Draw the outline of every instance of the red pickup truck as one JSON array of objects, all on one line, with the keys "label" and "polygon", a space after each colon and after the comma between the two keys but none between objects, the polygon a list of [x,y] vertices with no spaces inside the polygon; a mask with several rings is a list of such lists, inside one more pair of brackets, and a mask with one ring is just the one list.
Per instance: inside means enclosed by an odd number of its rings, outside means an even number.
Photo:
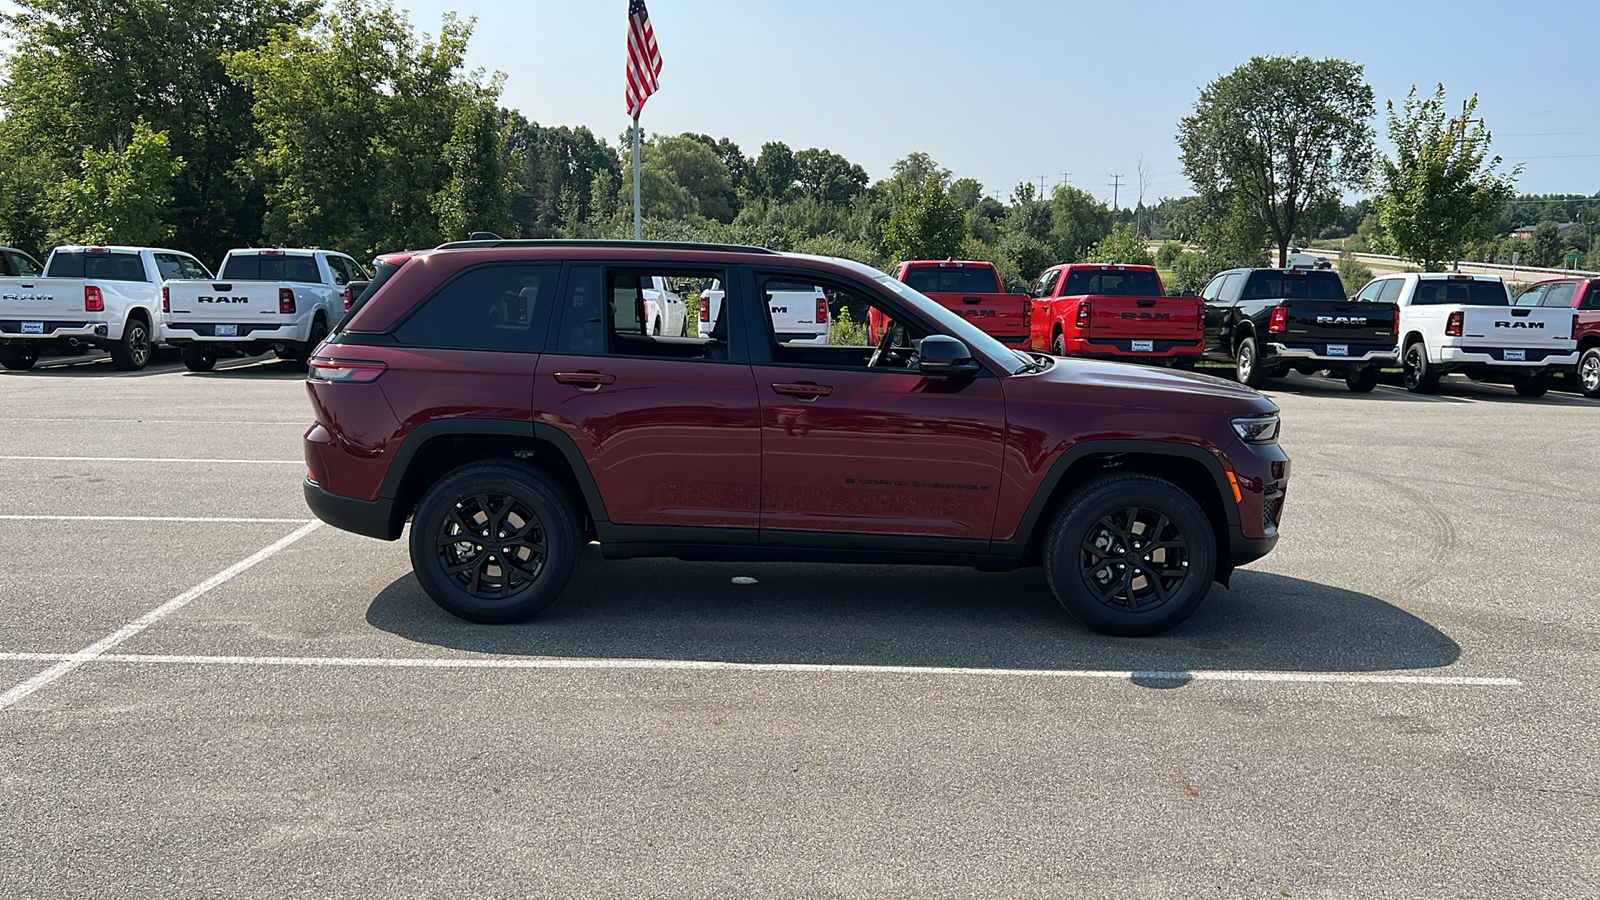
[{"label": "red pickup truck", "polygon": [[1584,395],[1590,398],[1600,399],[1600,279],[1569,277],[1548,280],[1534,284],[1517,297],[1515,305],[1521,307],[1537,306],[1574,309],[1571,339],[1578,342],[1579,359],[1575,373],[1577,385]]},{"label": "red pickup truck", "polygon": [[[929,260],[900,262],[890,273],[893,277],[966,319],[981,330],[1005,344],[1016,346],[1026,345],[1029,333],[1027,296],[1023,292],[1010,293],[1005,291],[996,266],[986,261]],[[874,339],[880,334],[880,322],[870,322],[870,331]]]},{"label": "red pickup truck", "polygon": [[1204,350],[1203,301],[1194,297],[1167,297],[1155,267],[1139,265],[1076,263],[1052,267],[1043,273],[1031,293],[1029,348],[1064,356],[1083,356],[1143,362],[1161,361],[1170,365],[1187,364],[1199,359]]}]

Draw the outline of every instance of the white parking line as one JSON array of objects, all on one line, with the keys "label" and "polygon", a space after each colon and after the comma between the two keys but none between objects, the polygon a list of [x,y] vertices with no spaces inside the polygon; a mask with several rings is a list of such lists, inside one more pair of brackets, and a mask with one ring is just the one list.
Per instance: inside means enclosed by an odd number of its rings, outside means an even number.
[{"label": "white parking line", "polygon": [[0,695],[0,712],[5,710],[76,669],[103,657],[108,652],[194,600],[267,559],[321,527],[321,521],[312,521],[249,557],[236,563],[171,599],[79,652],[62,656],[56,664]]},{"label": "white parking line", "polygon": [[173,517],[139,516],[31,515],[5,514],[0,516],[0,521],[60,521],[115,522],[178,523],[257,524],[306,524],[310,521],[302,518],[242,518],[220,517]]},{"label": "white parking line", "polygon": [[[1522,682],[1516,678],[1374,673],[1237,671],[1180,671],[1024,669],[837,664],[746,663],[692,660],[592,658],[394,658],[167,655],[99,653],[92,659],[97,662],[156,665],[408,669],[506,669],[539,670],[587,669],[829,674],[990,676],[1068,679],[1244,682],[1491,687],[1522,687]],[[0,653],[0,661],[71,661],[81,654]]]},{"label": "white parking line", "polygon": [[223,459],[177,458],[93,457],[65,456],[8,456],[0,456],[0,460],[19,461],[95,462],[142,463],[216,464],[292,465],[297,466],[305,465],[304,460]]}]

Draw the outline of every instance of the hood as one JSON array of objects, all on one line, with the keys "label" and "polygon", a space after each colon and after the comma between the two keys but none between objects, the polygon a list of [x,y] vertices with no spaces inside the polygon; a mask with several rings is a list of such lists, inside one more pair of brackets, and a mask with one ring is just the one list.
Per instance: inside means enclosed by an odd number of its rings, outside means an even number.
[{"label": "hood", "polygon": [[1244,401],[1276,410],[1275,405],[1258,391],[1230,380],[1182,370],[1153,368],[1126,363],[1068,358],[1058,360],[1049,370],[1032,377],[1048,382],[1081,386],[1185,394]]}]

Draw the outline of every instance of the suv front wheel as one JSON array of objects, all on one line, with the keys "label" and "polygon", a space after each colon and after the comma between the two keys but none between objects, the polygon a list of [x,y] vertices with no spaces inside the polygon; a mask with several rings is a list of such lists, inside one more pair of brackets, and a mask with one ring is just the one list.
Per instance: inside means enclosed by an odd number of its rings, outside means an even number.
[{"label": "suv front wheel", "polygon": [[494,625],[524,620],[543,610],[560,595],[574,567],[579,545],[579,520],[564,489],[541,470],[513,462],[488,462],[466,465],[445,476],[427,491],[414,514],[410,535],[410,552],[416,577],[428,596],[449,613],[470,621]]},{"label": "suv front wheel", "polygon": [[1172,628],[1189,617],[1209,592],[1218,552],[1211,523],[1195,500],[1171,483],[1149,475],[1126,473],[1099,477],[1075,490],[1057,511],[1043,546],[1046,579],[1058,600],[1076,619],[1098,632],[1124,636],[1152,635]]}]

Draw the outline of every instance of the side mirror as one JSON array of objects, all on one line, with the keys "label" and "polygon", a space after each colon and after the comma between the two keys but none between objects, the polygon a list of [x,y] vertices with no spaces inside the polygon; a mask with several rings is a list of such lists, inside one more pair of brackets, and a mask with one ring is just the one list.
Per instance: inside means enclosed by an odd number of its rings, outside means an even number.
[{"label": "side mirror", "polygon": [[1012,293],[1021,295],[1028,296],[1030,292],[1026,287],[1018,287],[1013,289]]},{"label": "side mirror", "polygon": [[930,335],[922,340],[919,350],[919,373],[926,375],[953,375],[974,373],[979,371],[979,365],[972,360],[970,351],[964,343],[957,339],[946,335]]},{"label": "side mirror", "polygon": [[1192,298],[1196,297],[1195,291],[1186,289],[1182,291],[1180,295],[1181,297]]}]

